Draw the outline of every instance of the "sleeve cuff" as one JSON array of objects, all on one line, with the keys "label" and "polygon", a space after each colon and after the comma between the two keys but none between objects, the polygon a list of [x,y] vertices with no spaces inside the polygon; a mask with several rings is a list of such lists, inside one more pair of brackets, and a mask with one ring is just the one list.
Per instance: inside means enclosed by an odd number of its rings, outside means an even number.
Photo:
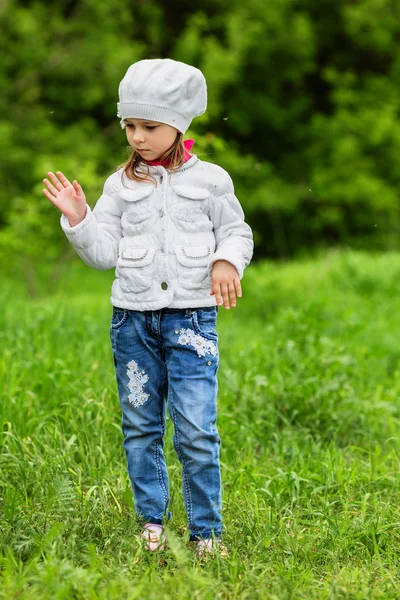
[{"label": "sleeve cuff", "polygon": [[75,235],[81,231],[81,229],[87,226],[90,218],[91,212],[89,205],[86,205],[86,214],[84,219],[79,223],[75,227],[70,225],[67,217],[63,213],[61,216],[60,223],[62,228],[64,232]]},{"label": "sleeve cuff", "polygon": [[66,217],[62,215],[60,220],[61,226],[68,240],[77,248],[87,249],[92,246],[96,239],[96,222],[93,214],[89,206],[87,204],[87,212],[85,218],[80,223],[75,226],[71,227]]}]

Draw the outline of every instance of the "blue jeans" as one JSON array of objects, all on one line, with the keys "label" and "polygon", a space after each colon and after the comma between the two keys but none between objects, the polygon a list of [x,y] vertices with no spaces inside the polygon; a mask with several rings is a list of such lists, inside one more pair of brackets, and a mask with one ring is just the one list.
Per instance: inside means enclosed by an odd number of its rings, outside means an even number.
[{"label": "blue jeans", "polygon": [[163,451],[167,403],[174,429],[173,444],[182,466],[182,487],[191,540],[220,536],[222,527],[221,510],[221,486],[219,457],[220,441],[216,425],[217,409],[218,338],[216,331],[217,307],[193,309],[165,309],[154,311],[132,311],[114,307],[111,323],[111,338],[119,395],[122,411],[122,425],[129,477],[131,481],[137,515],[145,522],[160,523],[168,516],[169,494],[168,474]]}]

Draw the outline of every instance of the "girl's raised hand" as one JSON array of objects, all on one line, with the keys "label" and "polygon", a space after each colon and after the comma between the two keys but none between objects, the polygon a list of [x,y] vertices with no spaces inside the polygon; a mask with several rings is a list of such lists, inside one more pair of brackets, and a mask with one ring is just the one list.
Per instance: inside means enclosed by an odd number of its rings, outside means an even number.
[{"label": "girl's raised hand", "polygon": [[42,190],[44,195],[66,216],[71,227],[75,226],[85,218],[86,212],[86,197],[81,187],[75,179],[71,184],[61,171],[57,171],[57,176],[50,172],[48,174],[50,180],[44,179],[43,181],[47,188]]}]

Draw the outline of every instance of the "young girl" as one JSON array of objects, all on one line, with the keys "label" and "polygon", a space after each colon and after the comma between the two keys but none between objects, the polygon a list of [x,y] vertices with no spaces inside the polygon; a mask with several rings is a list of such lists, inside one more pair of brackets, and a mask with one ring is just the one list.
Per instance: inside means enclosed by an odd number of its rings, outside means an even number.
[{"label": "young girl", "polygon": [[166,546],[161,523],[170,516],[168,474],[163,453],[166,403],[174,426],[174,446],[182,466],[182,484],[190,537],[197,542],[199,554],[217,549],[222,531],[219,451],[220,440],[216,426],[218,352],[216,322],[218,306],[234,307],[241,294],[240,279],[252,256],[253,246],[251,231],[246,223],[229,175],[221,168],[189,153],[194,140],[183,141],[183,137],[193,118],[205,112],[207,99],[206,82],[199,69],[170,59],[141,60],[130,66],[119,87],[118,116],[133,152],[127,163],[107,179],[101,196],[92,212],[77,181],[69,182],[61,172],[49,173],[42,193],[62,211],[61,225],[67,237],[86,264],[97,269],[116,268],[111,297],[113,307],[111,338],[122,416],[124,444],[137,515],[143,523],[147,549],[154,550]]}]

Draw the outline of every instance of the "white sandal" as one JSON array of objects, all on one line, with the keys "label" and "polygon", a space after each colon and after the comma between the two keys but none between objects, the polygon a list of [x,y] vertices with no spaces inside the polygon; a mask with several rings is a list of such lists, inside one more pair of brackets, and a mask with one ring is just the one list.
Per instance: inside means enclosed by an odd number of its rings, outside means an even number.
[{"label": "white sandal", "polygon": [[208,555],[212,555],[214,556],[217,554],[222,557],[228,556],[228,552],[225,546],[222,544],[220,539],[214,539],[210,538],[208,539],[202,539],[197,541],[197,555],[199,558],[204,557]]},{"label": "white sandal", "polygon": [[142,531],[141,536],[145,538],[146,542],[145,550],[155,551],[160,550],[160,551],[165,549],[166,536],[162,532],[162,526],[158,524],[151,523],[147,523]]}]

